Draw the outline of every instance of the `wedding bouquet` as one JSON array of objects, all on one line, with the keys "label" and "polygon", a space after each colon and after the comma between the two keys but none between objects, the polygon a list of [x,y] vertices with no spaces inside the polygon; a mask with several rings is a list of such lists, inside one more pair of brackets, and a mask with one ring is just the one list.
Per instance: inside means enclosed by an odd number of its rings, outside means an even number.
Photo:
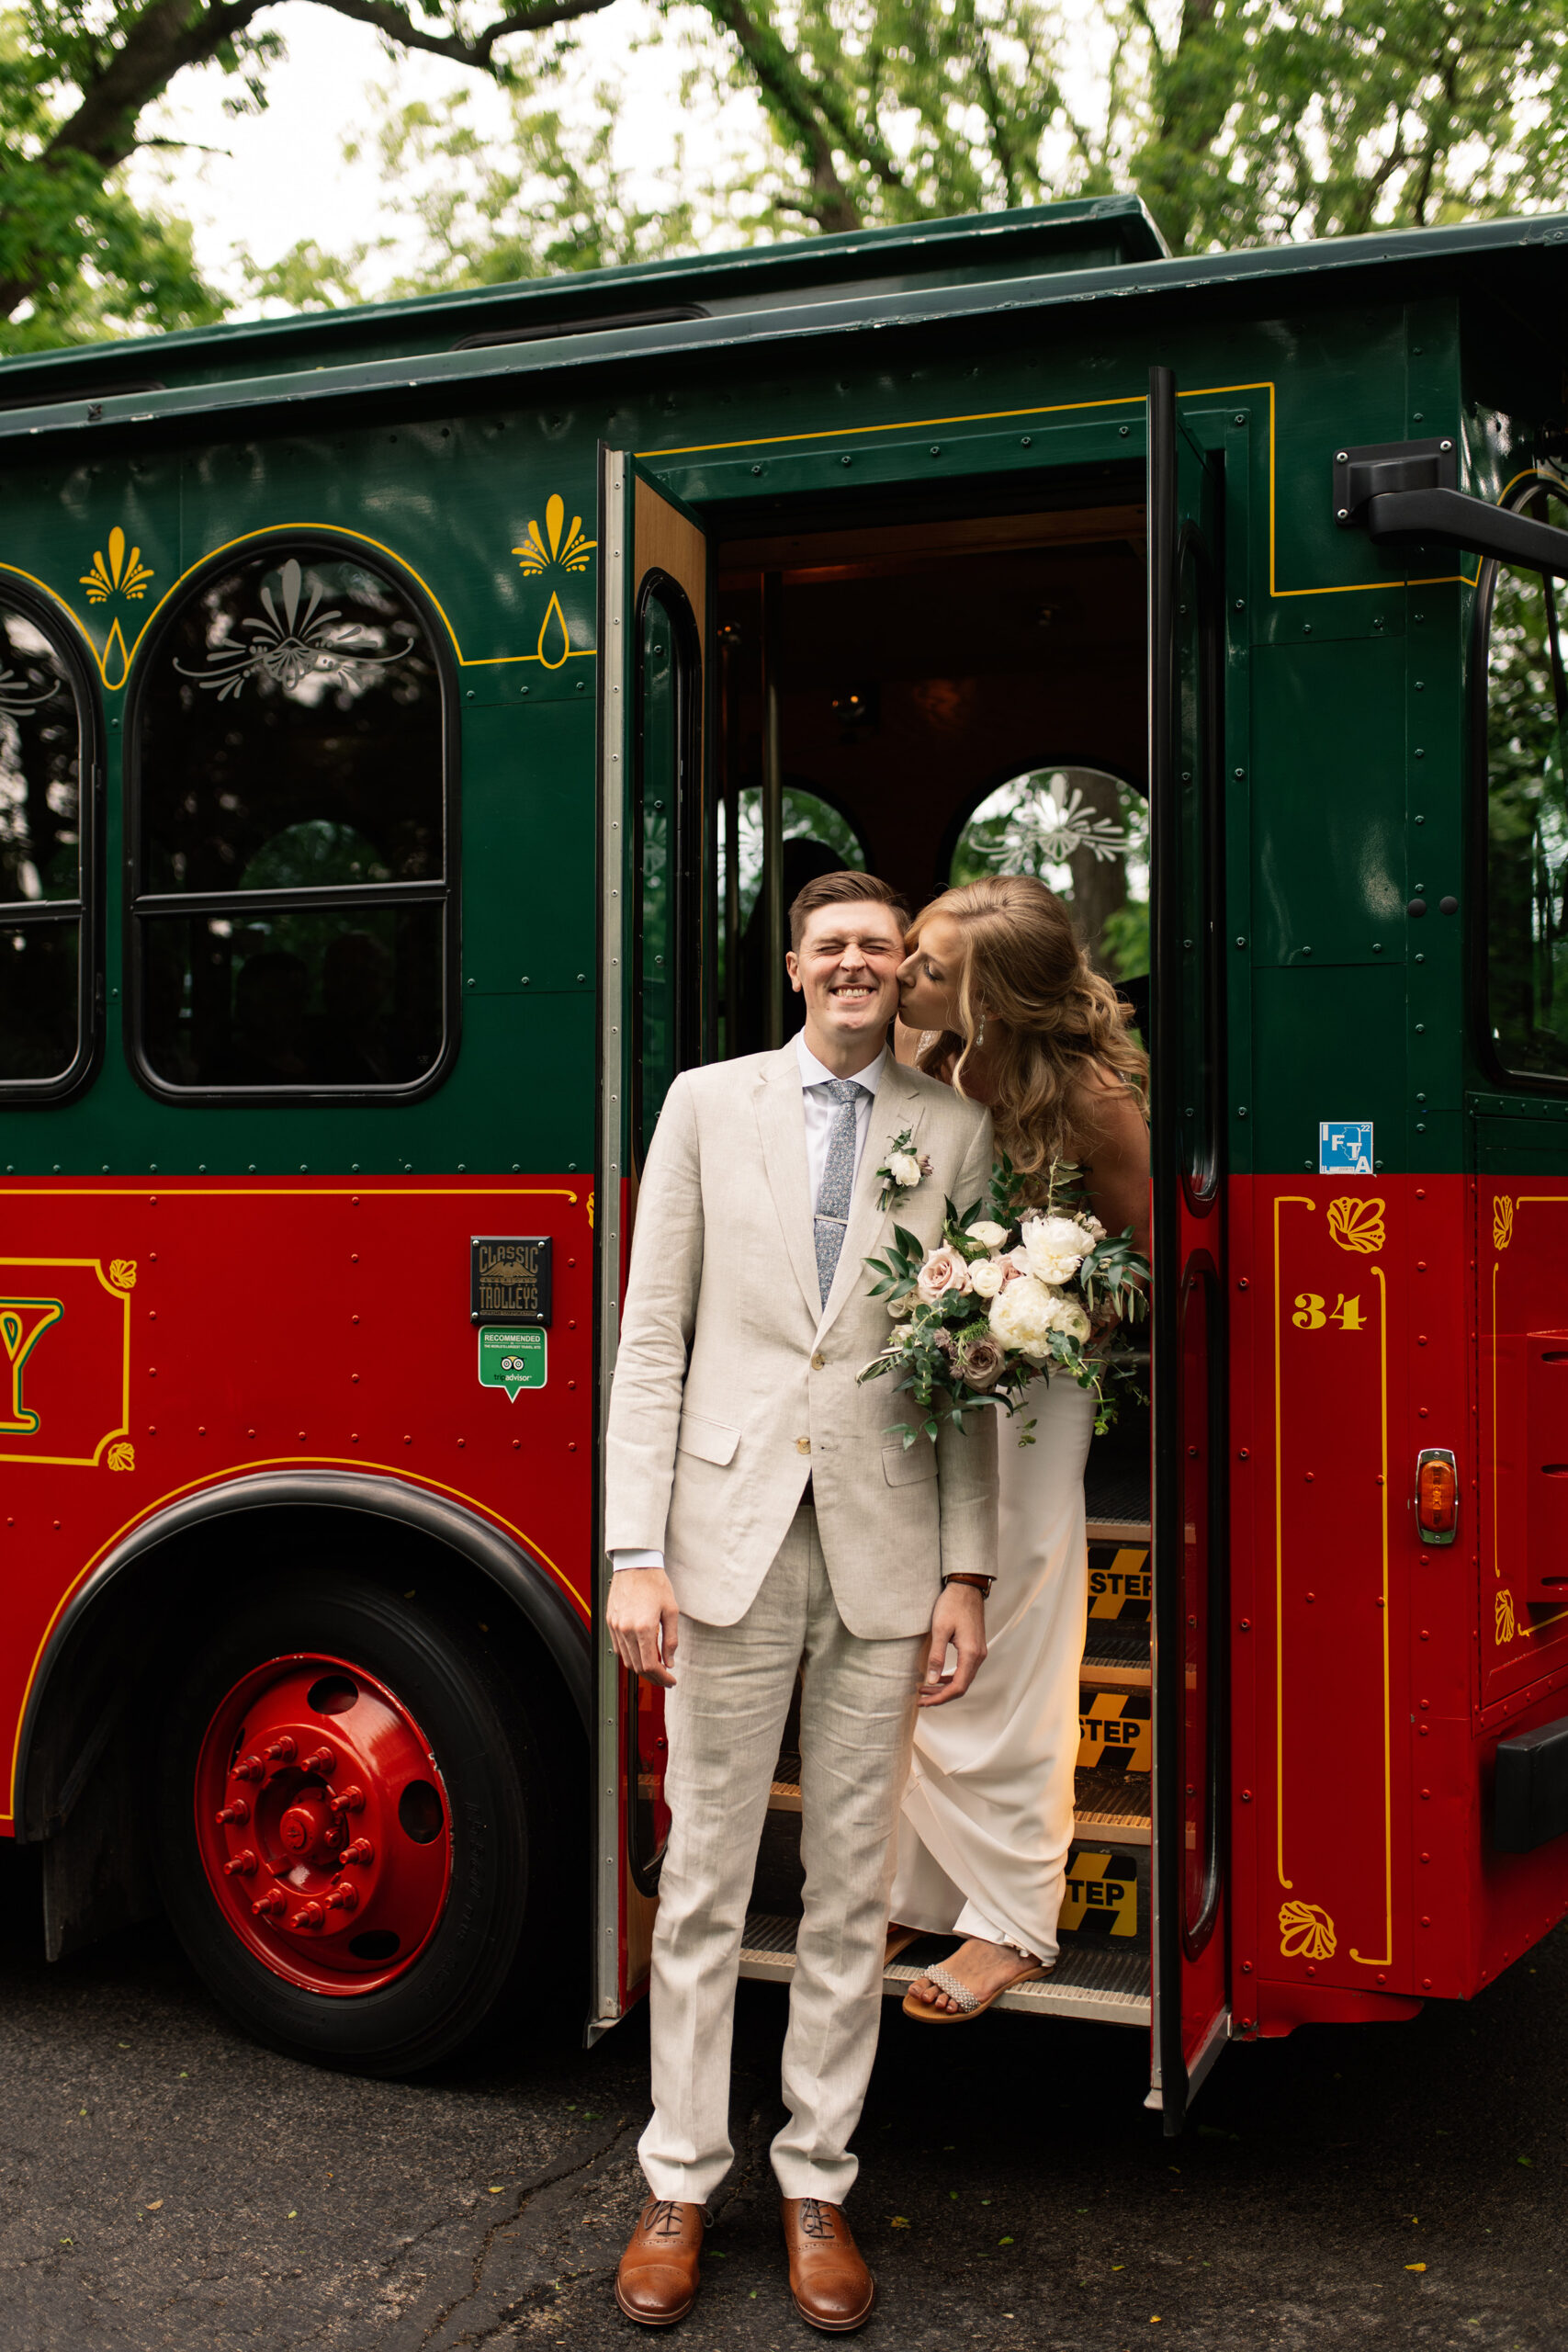
[{"label": "wedding bouquet", "polygon": [[[1066,1375],[1097,1396],[1097,1431],[1108,1427],[1115,1412],[1106,1351],[1114,1327],[1145,1315],[1149,1266],[1134,1248],[1131,1229],[1111,1238],[1083,1200],[1080,1170],[1066,1163],[1054,1163],[1043,1204],[1028,1199],[1030,1188],[1004,1155],[993,1171],[989,1200],[958,1213],[946,1202],[942,1242],[930,1250],[900,1226],[884,1256],[866,1261],[896,1326],[887,1344],[857,1377],[862,1382],[889,1374],[919,1409],[921,1430],[932,1441],[943,1418],[962,1430],[964,1415],[986,1408],[1016,1413],[1030,1383],[1043,1374]],[[1020,1443],[1032,1443],[1033,1420],[1022,1424]],[[904,1423],[904,1446],[913,1445],[919,1431]]]}]

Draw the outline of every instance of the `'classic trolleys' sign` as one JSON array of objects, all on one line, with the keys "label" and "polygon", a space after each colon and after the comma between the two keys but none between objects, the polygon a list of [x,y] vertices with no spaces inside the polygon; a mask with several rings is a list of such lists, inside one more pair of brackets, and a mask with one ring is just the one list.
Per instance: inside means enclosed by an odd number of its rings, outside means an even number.
[{"label": "'classic trolleys' sign", "polygon": [[548,1327],[551,1317],[551,1240],[546,1237],[470,1238],[470,1320],[474,1326],[499,1321]]}]

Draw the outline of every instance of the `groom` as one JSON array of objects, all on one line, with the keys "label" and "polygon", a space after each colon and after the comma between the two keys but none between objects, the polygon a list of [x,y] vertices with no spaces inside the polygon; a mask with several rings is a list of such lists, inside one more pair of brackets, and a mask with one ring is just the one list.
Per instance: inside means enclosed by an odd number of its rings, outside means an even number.
[{"label": "groom", "polygon": [[[941,1237],[944,1194],[962,1206],[985,1193],[990,1174],[991,1124],[986,1111],[894,1059],[886,1046],[904,946],[897,901],[877,878],[845,871],[810,881],[791,907],[790,983],[805,999],[805,1032],[782,1049],[685,1071],[670,1090],[643,1173],[607,1434],[608,1626],[622,1662],[667,1689],[669,1835],[653,1946],[649,2018],[654,2111],[638,2147],[650,2194],[616,2275],[619,2308],[649,2326],[683,2318],[695,2297],[705,2205],[733,2160],[728,2127],[732,2018],[741,1931],[784,1721],[800,1668],[804,1902],[782,2068],[788,2119],[773,2144],[795,2306],[818,2328],[847,2333],[869,2317],[875,2290],[840,2211],[858,2167],[846,2147],[860,2116],[878,2033],[894,1824],[908,1774],[916,1707],[960,1698],[985,1656],[983,1609],[997,1542],[995,1420],[905,1448],[891,1385],[855,1383],[891,1328],[862,1261],[900,1223],[930,1246]],[[884,1163],[899,1142],[930,1170],[883,1209]]]}]

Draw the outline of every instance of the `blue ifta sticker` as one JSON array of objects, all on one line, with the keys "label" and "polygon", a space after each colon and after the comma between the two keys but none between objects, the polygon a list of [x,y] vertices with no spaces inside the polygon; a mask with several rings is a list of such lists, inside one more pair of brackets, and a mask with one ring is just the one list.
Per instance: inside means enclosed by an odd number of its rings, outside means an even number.
[{"label": "blue ifta sticker", "polygon": [[1319,1123],[1319,1173],[1368,1174],[1374,1173],[1373,1123],[1334,1119]]}]

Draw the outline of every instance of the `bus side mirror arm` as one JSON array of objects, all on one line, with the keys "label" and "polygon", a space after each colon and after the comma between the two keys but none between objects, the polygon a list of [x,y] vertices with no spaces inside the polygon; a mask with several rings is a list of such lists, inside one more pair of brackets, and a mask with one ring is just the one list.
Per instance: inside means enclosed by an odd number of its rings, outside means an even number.
[{"label": "bus side mirror arm", "polygon": [[1364,519],[1369,537],[1379,546],[1399,548],[1419,541],[1446,545],[1557,578],[1568,579],[1568,531],[1452,489],[1436,487],[1388,492],[1371,496],[1365,504]]}]

